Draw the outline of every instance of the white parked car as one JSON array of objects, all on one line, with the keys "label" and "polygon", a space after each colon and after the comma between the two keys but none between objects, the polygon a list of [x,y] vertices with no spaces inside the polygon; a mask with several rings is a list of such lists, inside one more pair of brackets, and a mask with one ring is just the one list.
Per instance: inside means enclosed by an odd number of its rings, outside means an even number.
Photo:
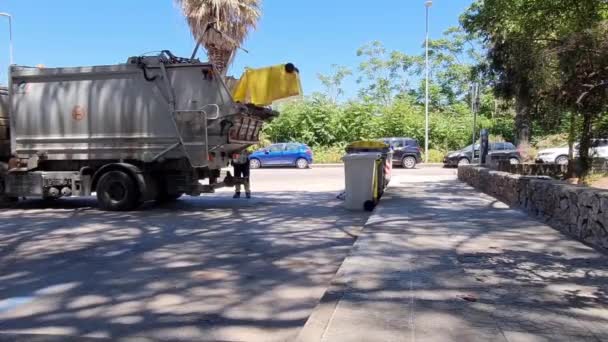
[{"label": "white parked car", "polygon": [[[539,151],[536,160],[537,162],[548,163],[555,163],[564,165],[568,163],[568,145],[563,147],[544,149]],[[590,151],[590,155],[597,158],[604,158],[608,159],[608,139],[594,139],[592,143],[592,147]],[[579,144],[575,144],[574,148],[574,152],[575,156],[579,156],[578,145]]]}]

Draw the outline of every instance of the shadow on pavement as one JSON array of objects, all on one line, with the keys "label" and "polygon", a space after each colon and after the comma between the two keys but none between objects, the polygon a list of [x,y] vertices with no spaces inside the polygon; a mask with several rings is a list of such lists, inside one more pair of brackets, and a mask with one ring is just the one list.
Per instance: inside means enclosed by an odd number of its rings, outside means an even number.
[{"label": "shadow on pavement", "polygon": [[171,340],[287,340],[293,338],[304,323],[349,250],[367,217],[366,213],[351,213],[341,208],[333,193],[315,192],[297,194],[274,192],[261,194],[253,200],[232,200],[227,193],[215,197],[183,198],[174,203],[132,212],[104,212],[94,209],[95,199],[57,201],[51,204],[38,201],[26,201],[9,210],[0,212],[0,331],[25,333],[118,338],[140,336]]},{"label": "shadow on pavement", "polygon": [[363,238],[358,241],[340,271],[340,279],[346,286],[324,339],[363,340],[372,336],[388,339],[414,336],[423,340],[515,340],[531,335],[546,337],[551,341],[608,340],[608,256],[566,236],[454,180],[422,183],[404,183],[388,192],[383,199],[380,210],[368,221]]}]

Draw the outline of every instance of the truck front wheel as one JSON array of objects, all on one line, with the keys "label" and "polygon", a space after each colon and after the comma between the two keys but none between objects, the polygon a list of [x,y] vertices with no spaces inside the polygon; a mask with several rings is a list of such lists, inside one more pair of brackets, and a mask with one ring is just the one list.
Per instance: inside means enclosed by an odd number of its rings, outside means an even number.
[{"label": "truck front wheel", "polygon": [[139,204],[139,192],[135,182],[129,175],[121,171],[111,171],[102,175],[98,182],[96,190],[97,194],[97,198],[101,209],[112,211],[125,211],[135,209]]}]

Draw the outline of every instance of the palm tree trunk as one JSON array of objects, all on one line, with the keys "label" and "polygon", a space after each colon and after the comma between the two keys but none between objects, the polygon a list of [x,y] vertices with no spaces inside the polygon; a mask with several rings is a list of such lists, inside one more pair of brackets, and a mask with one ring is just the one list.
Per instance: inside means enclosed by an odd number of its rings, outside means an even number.
[{"label": "palm tree trunk", "polygon": [[232,55],[232,51],[218,48],[214,45],[209,45],[211,46],[207,46],[208,57],[210,62],[214,65],[222,77],[226,76],[228,66],[230,62],[230,59]]}]

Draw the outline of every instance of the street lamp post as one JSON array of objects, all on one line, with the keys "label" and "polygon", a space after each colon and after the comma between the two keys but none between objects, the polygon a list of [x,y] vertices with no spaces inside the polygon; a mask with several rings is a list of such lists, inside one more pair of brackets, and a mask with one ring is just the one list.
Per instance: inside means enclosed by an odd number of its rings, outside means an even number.
[{"label": "street lamp post", "polygon": [[9,45],[10,61],[10,65],[13,65],[14,61],[13,56],[13,46],[12,27],[12,17],[10,14],[6,13],[0,13],[0,16],[7,17],[9,22]]},{"label": "street lamp post", "polygon": [[425,97],[425,163],[428,163],[429,159],[429,10],[433,3],[433,0],[428,0],[425,2],[426,12],[426,27],[425,50],[425,72],[426,76]]}]

